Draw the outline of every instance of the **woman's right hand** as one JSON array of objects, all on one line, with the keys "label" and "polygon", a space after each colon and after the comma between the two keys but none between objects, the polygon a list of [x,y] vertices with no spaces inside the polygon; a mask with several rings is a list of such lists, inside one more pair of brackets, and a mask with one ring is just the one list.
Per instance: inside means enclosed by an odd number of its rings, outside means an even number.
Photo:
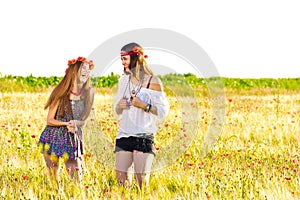
[{"label": "woman's right hand", "polygon": [[118,106],[119,108],[123,109],[128,108],[126,97],[124,97],[119,101]]},{"label": "woman's right hand", "polygon": [[67,125],[68,132],[70,132],[74,134],[75,134],[78,129],[75,122],[73,121],[75,120],[70,120]]}]

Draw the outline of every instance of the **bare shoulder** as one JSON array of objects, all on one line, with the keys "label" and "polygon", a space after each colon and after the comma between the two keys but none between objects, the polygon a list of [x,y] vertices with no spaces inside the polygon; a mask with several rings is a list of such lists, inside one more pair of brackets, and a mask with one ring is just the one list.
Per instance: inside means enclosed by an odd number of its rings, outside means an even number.
[{"label": "bare shoulder", "polygon": [[149,88],[150,89],[157,91],[162,91],[163,89],[162,83],[160,79],[158,77],[154,76],[152,76],[152,77]]}]

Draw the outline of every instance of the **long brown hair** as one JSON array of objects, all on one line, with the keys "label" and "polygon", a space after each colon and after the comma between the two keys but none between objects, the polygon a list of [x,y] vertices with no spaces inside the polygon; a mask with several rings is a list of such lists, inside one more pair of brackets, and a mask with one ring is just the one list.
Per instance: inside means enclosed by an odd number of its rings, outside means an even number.
[{"label": "long brown hair", "polygon": [[[144,49],[138,44],[133,42],[128,44],[127,44],[121,48],[121,51],[129,53],[130,52],[137,52],[133,54],[130,54],[130,64],[129,68],[132,72],[134,76],[138,79],[142,79],[143,78],[145,73],[151,75],[153,75],[153,73],[151,69],[149,67],[143,55],[144,55]],[[125,73],[125,68],[124,71]]]},{"label": "long brown hair", "polygon": [[[48,99],[44,109],[46,109],[58,103],[59,102],[58,108],[56,113],[56,117],[59,119],[63,118],[65,112],[67,112],[73,119],[73,114],[71,109],[70,96],[71,90],[73,89],[74,85],[78,72],[81,68],[83,62],[79,61],[74,64],[69,65],[65,75],[58,85],[54,88],[51,94]],[[84,110],[81,116],[81,119],[84,120],[88,117],[91,110],[91,108],[93,101],[93,96],[90,91],[90,78],[88,78],[88,80],[84,83],[81,96],[80,98],[84,100]]]}]

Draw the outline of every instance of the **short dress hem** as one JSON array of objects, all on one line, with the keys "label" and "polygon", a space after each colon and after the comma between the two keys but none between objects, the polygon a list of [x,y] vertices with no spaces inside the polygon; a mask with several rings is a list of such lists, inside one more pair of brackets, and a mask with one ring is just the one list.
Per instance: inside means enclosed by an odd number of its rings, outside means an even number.
[{"label": "short dress hem", "polygon": [[[39,145],[41,148],[41,153],[46,153],[49,155],[53,155],[57,157],[61,157],[65,159],[75,160],[83,154],[83,139],[82,132],[79,127],[78,130],[75,134],[68,131],[67,126],[49,126],[47,125],[43,131],[39,139]],[[71,105],[73,117],[69,115],[65,110],[64,118],[59,120],[66,122],[75,119],[80,119],[81,114],[84,108],[84,104],[82,100],[71,100]]]}]

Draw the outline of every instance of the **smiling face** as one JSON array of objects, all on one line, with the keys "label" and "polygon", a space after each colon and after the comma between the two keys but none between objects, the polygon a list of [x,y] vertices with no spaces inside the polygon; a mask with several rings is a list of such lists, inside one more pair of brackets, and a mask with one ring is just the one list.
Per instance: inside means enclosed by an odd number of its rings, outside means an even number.
[{"label": "smiling face", "polygon": [[123,65],[126,72],[129,72],[130,70],[130,55],[123,55],[125,56],[121,56],[122,65]]},{"label": "smiling face", "polygon": [[79,71],[78,72],[77,77],[80,83],[84,83],[83,84],[88,80],[90,72],[90,65],[86,62],[84,62],[81,67]]}]

